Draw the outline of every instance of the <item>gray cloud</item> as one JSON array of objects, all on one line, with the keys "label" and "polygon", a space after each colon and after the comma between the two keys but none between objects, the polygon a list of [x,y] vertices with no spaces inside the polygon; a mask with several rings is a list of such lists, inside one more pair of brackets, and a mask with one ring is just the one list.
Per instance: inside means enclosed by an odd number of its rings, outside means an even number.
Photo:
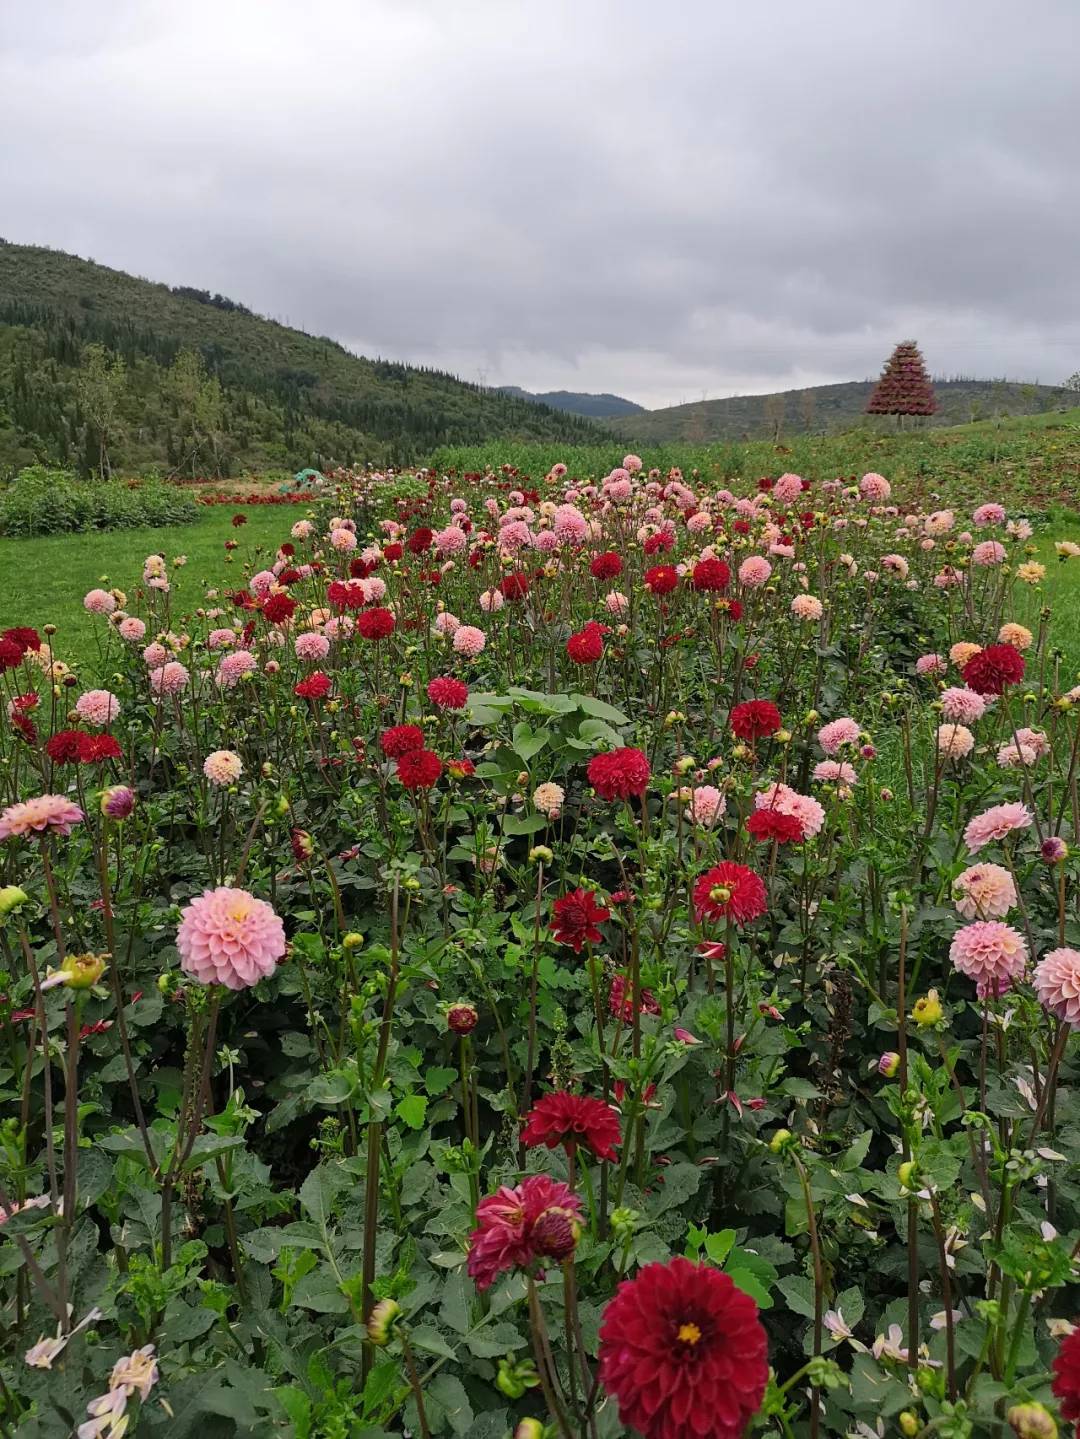
[{"label": "gray cloud", "polygon": [[1080,366],[1078,94],[1074,78],[1080,19],[1073,0],[1033,0],[1022,14],[999,0],[918,0],[887,12],[852,0],[776,0],[756,6],[712,0],[460,0],[190,0],[183,8],[148,0],[30,7],[6,0],[0,70],[5,237],[61,247],[157,279],[218,289],[270,315],[340,338],[360,352],[429,363],[493,383],[615,390],[652,404],[874,374],[896,339],[916,335],[934,371],[1056,380]]}]

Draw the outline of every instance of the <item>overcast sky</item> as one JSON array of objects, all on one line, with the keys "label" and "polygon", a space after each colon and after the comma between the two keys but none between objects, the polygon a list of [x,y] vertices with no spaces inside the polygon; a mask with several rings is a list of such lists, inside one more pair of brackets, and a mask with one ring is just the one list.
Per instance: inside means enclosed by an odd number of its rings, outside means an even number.
[{"label": "overcast sky", "polygon": [[888,7],[857,0],[218,0],[0,1],[0,235],[50,245],[159,280],[219,290],[263,313],[338,339],[361,353],[427,363],[491,384],[616,391],[650,406],[874,375],[897,339],[918,338],[932,371],[1055,381],[1080,368],[1080,3],[1076,0],[916,0]]}]

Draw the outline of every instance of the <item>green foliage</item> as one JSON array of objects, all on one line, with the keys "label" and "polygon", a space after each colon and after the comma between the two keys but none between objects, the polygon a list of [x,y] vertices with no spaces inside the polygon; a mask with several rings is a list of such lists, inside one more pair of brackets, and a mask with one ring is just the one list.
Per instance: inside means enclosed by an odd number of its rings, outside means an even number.
[{"label": "green foliage", "polygon": [[191,523],[200,509],[192,496],[178,487],[158,481],[80,480],[70,471],[50,469],[40,465],[27,468],[0,491],[0,534],[13,538]]}]

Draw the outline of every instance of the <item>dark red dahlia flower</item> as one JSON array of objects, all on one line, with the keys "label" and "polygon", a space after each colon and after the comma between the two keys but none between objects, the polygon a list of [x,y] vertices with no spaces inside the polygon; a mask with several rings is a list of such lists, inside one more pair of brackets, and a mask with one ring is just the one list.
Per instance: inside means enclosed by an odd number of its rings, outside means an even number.
[{"label": "dark red dahlia flower", "polygon": [[754,838],[761,842],[774,840],[778,843],[799,842],[803,837],[802,824],[795,816],[783,813],[774,809],[765,807],[755,810],[746,821],[746,829]]},{"label": "dark red dahlia flower", "polygon": [[412,555],[421,555],[431,548],[434,538],[432,530],[426,527],[419,527],[407,538],[406,547]]},{"label": "dark red dahlia flower", "polygon": [[271,594],[263,603],[262,612],[265,619],[271,623],[280,623],[291,619],[296,609],[296,601],[286,594]]},{"label": "dark red dahlia flower", "polygon": [[421,748],[408,751],[400,756],[397,761],[397,774],[405,788],[410,790],[429,789],[435,785],[442,773],[443,766],[438,756],[431,751]]},{"label": "dark red dahlia flower", "polygon": [[675,539],[674,535],[665,530],[647,537],[643,544],[643,551],[646,556],[653,555],[661,551],[667,551],[674,547]]},{"label": "dark red dahlia flower", "polygon": [[579,888],[555,900],[550,928],[556,941],[571,946],[579,955],[585,943],[598,943],[603,938],[598,926],[610,918],[610,911],[597,904],[594,892]]},{"label": "dark red dahlia flower", "polygon": [[324,698],[330,693],[331,685],[330,679],[324,672],[316,671],[295,685],[294,693],[299,697],[311,700],[319,700]]},{"label": "dark red dahlia flower", "polygon": [[623,569],[623,563],[620,556],[614,552],[607,552],[594,556],[590,564],[590,572],[594,578],[605,580],[614,578],[621,574]]},{"label": "dark red dahlia flower", "polygon": [[1064,1338],[1051,1366],[1054,1376],[1051,1388],[1054,1395],[1060,1402],[1062,1417],[1070,1423],[1080,1421],[1080,1329],[1076,1329]]},{"label": "dark red dahlia flower", "polygon": [[498,587],[505,599],[513,601],[523,599],[528,595],[530,583],[528,575],[516,572],[505,576],[500,581]]},{"label": "dark red dahlia flower", "polygon": [[31,627],[17,626],[4,630],[0,640],[12,641],[19,646],[21,652],[25,654],[28,650],[39,651],[41,646],[41,640],[37,631]]},{"label": "dark red dahlia flower", "polygon": [[672,565],[656,565],[647,570],[644,576],[644,585],[653,595],[660,596],[667,595],[676,589],[679,579],[677,570]]},{"label": "dark red dahlia flower", "polygon": [[25,652],[22,646],[13,639],[6,636],[0,636],[0,673],[15,668],[21,663]]},{"label": "dark red dahlia flower", "polygon": [[1007,685],[1018,683],[1023,679],[1025,671],[1025,660],[1018,650],[1007,644],[998,644],[989,646],[970,658],[962,669],[962,676],[968,687],[981,694],[1001,695]]},{"label": "dark red dahlia flower", "polygon": [[232,516],[231,522],[232,526],[237,528],[241,527],[247,523],[247,516],[242,513],[237,513]]},{"label": "dark red dahlia flower", "polygon": [[695,914],[699,923],[706,919],[714,921],[729,917],[740,927],[759,917],[767,909],[767,895],[764,883],[757,873],[745,866],[726,860],[704,873],[696,882],[693,894]]},{"label": "dark red dahlia flower", "polygon": [[470,1034],[476,1027],[479,1018],[477,1009],[470,1003],[463,1001],[459,1001],[452,1004],[447,1008],[446,1015],[447,1025],[451,1032],[464,1036]]},{"label": "dark red dahlia flower", "polygon": [[306,863],[311,860],[314,853],[314,841],[310,833],[295,827],[291,832],[290,839],[291,848],[294,856],[298,863]]},{"label": "dark red dahlia flower", "polygon": [[644,796],[651,774],[648,759],[641,750],[629,746],[594,756],[587,768],[588,779],[601,798],[609,801],[626,800],[633,796]]},{"label": "dark red dahlia flower", "polygon": [[[611,980],[608,1001],[610,1010],[613,1016],[628,1024],[633,1022],[634,1008],[630,993],[630,986],[625,976],[617,973]],[[661,1013],[660,1007],[651,991],[643,988],[639,993],[638,1012],[644,1014],[657,1015]]]},{"label": "dark red dahlia flower", "polygon": [[467,684],[453,677],[436,677],[431,680],[427,687],[428,698],[438,709],[461,710],[466,706],[469,693]]},{"label": "dark red dahlia flower", "polygon": [[383,559],[390,563],[396,562],[403,557],[404,549],[402,544],[398,542],[390,542],[383,547],[382,554]]},{"label": "dark red dahlia flower", "polygon": [[741,1439],[752,1416],[760,1409],[768,1377],[767,1340],[754,1301],[722,1271],[678,1257],[666,1263],[648,1263],[630,1280],[622,1282],[604,1312],[600,1329],[599,1374],[604,1387],[618,1401],[620,1421],[648,1439]]},{"label": "dark red dahlia flower", "polygon": [[406,753],[424,748],[424,733],[417,725],[403,724],[389,728],[380,735],[380,745],[385,756],[396,760]]},{"label": "dark red dahlia flower", "polygon": [[717,559],[706,559],[698,562],[693,568],[692,577],[693,588],[698,591],[717,592],[725,590],[730,582],[730,568],[724,561]]},{"label": "dark red dahlia flower", "polygon": [[80,742],[84,737],[80,731],[69,729],[56,732],[46,742],[44,748],[48,757],[56,763],[62,764],[77,762],[80,756]]},{"label": "dark red dahlia flower", "polygon": [[774,734],[781,728],[782,722],[780,713],[776,705],[769,701],[759,700],[749,700],[734,706],[729,717],[729,722],[733,735],[740,740],[751,741]]},{"label": "dark red dahlia flower", "polygon": [[376,607],[360,614],[357,621],[357,629],[363,638],[376,641],[387,637],[395,631],[395,618],[391,611],[383,607]]},{"label": "dark red dahlia flower", "polygon": [[571,635],[566,643],[566,652],[570,659],[579,664],[593,664],[600,660],[604,652],[603,630],[596,622],[589,622],[582,630]]},{"label": "dark red dahlia flower", "polygon": [[[576,1242],[579,1231],[582,1202],[566,1185],[541,1173],[527,1177],[515,1188],[505,1186],[479,1202],[476,1212],[477,1228],[470,1236],[467,1268],[479,1291],[486,1290],[502,1273],[514,1268],[530,1269],[545,1258],[563,1259],[573,1250],[566,1248],[567,1233]],[[566,1228],[552,1221],[564,1220]]]},{"label": "dark red dahlia flower", "polygon": [[614,1110],[602,1100],[557,1090],[539,1099],[526,1117],[521,1137],[526,1147],[545,1146],[551,1150],[564,1145],[567,1149],[585,1146],[600,1159],[615,1162],[621,1138],[618,1117]]}]

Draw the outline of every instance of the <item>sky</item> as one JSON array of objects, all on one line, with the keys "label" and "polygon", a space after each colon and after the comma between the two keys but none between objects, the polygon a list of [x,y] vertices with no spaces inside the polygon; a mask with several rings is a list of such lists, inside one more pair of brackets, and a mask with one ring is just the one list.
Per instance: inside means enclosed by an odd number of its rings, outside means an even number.
[{"label": "sky", "polygon": [[898,340],[917,338],[932,372],[1057,382],[1080,368],[1080,94],[1080,7],[1075,0],[913,0],[895,7],[850,0],[286,0],[0,1],[0,235],[11,241],[49,245],[157,280],[220,291],[265,315],[338,339],[357,352],[436,366],[481,383],[618,392],[649,407],[874,376]]}]

